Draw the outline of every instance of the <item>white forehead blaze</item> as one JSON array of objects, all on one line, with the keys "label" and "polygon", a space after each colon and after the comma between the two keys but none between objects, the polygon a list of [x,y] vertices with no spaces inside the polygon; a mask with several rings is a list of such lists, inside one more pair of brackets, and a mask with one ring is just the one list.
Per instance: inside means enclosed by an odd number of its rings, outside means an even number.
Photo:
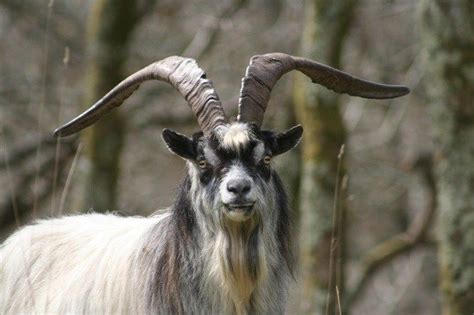
[{"label": "white forehead blaze", "polygon": [[221,140],[221,145],[223,148],[232,150],[239,151],[244,147],[255,137],[253,133],[250,129],[248,125],[244,123],[234,123],[229,125],[227,129],[222,131]]},{"label": "white forehead blaze", "polygon": [[[246,123],[235,122],[228,125],[220,126],[217,133],[218,137],[220,140],[220,146],[226,150],[238,152],[247,146],[252,140],[255,144],[252,153],[253,160],[256,164],[265,156],[265,144],[260,140],[256,136]],[[204,150],[204,154],[206,158],[211,164],[216,165],[219,159],[213,151],[213,150],[206,147]]]}]

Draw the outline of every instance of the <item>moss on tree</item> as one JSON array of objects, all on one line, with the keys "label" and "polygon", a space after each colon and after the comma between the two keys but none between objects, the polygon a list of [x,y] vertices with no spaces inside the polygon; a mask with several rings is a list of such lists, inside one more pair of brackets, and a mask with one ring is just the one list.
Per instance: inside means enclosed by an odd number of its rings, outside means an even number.
[{"label": "moss on tree", "polygon": [[[88,45],[88,63],[86,79],[86,88],[85,107],[89,107],[104,95],[125,77],[124,67],[126,63],[131,34],[137,21],[136,16],[136,5],[135,1],[119,0],[97,0],[93,4],[89,19],[87,39]],[[84,140],[86,144],[86,168],[83,175],[84,195],[80,206],[83,210],[92,208],[96,211],[114,210],[116,203],[117,182],[120,168],[120,159],[126,131],[126,122],[119,111],[113,111],[84,133]]]},{"label": "moss on tree", "polygon": [[[341,264],[337,264],[330,275],[329,266],[331,235],[331,221],[336,181],[337,159],[341,145],[346,142],[346,134],[339,108],[338,96],[322,87],[314,85],[305,78],[298,76],[294,91],[296,112],[305,129],[305,133],[302,150],[302,174],[300,186],[300,213],[301,217],[300,240],[300,256],[303,287],[302,313],[324,312],[329,278],[331,275],[333,280],[333,292],[336,284],[341,294],[343,290],[343,272]],[[306,3],[301,55],[339,68],[343,43],[351,22],[355,6],[357,1],[309,0]],[[334,311],[335,296],[332,294],[329,302],[330,313]],[[343,246],[343,239],[338,239],[339,251]],[[344,205],[341,205],[341,214],[344,215]]]},{"label": "moss on tree", "polygon": [[427,59],[426,66],[430,74],[427,84],[431,99],[430,106],[433,120],[434,132],[437,148],[437,158],[435,167],[438,190],[438,224],[437,228],[439,245],[440,284],[443,294],[443,314],[474,314],[474,108],[473,104],[474,88],[474,2],[468,0],[450,1],[434,1],[424,1],[422,5],[423,37]]}]

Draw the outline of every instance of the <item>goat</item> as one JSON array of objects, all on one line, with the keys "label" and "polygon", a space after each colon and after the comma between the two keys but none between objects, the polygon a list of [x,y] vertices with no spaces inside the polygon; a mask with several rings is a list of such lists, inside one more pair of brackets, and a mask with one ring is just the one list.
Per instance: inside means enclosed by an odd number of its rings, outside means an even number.
[{"label": "goat", "polygon": [[273,158],[294,148],[301,139],[303,128],[298,125],[282,133],[260,129],[271,90],[280,77],[291,70],[299,70],[314,81],[336,92],[369,98],[393,98],[409,93],[406,87],[373,83],[313,61],[280,53],[253,56],[242,81],[236,122],[229,122],[211,82],[193,59],[172,56],[154,63],[128,77],[82,114],[55,131],[57,137],[71,135],[91,125],[113,108],[120,105],[144,82],[152,79],[170,83],[185,97],[196,117],[202,131],[195,133],[191,138],[167,129],[162,132],[162,137],[170,151],[186,160],[187,173],[173,204],[168,210],[148,217],[122,217],[112,214],[86,214],[39,221],[21,229],[6,240],[0,249],[0,314],[37,313],[162,314],[280,314],[284,312],[288,284],[295,264],[292,251],[290,215],[283,183],[271,165]]}]

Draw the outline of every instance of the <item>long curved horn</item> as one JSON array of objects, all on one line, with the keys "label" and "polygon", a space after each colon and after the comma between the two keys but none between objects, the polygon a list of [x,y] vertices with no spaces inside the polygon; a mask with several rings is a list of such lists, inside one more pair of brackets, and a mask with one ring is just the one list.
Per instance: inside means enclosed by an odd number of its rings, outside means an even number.
[{"label": "long curved horn", "polygon": [[211,81],[207,79],[204,71],[199,67],[194,59],[185,58],[177,56],[172,56],[152,64],[138,71],[125,79],[116,86],[87,110],[63,126],[55,130],[54,135],[55,137],[71,135],[91,125],[112,109],[121,105],[139,86],[142,83],[149,80],[157,80],[167,82],[176,88],[186,99],[197,118],[199,125],[204,133],[208,135],[217,127],[225,123],[226,119],[222,106],[217,94],[214,89]]},{"label": "long curved horn", "polygon": [[363,80],[350,75],[346,73],[323,64],[318,63],[308,59],[293,56],[281,53],[271,53],[269,54],[253,56],[250,60],[250,64],[247,68],[245,76],[242,80],[239,102],[238,121],[252,122],[256,124],[260,127],[262,125],[264,114],[270,95],[272,88],[282,75],[292,70],[297,70],[303,73],[311,79],[313,83],[320,84],[338,93],[342,93],[366,98],[381,99],[393,98],[409,94],[409,90],[406,86],[380,84]]}]

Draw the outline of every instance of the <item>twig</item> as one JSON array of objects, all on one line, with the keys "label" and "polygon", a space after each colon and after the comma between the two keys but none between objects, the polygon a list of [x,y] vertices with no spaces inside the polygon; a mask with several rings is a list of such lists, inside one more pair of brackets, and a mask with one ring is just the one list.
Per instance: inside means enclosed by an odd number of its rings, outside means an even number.
[{"label": "twig", "polygon": [[[47,94],[46,88],[48,79],[48,73],[50,47],[49,39],[50,35],[50,26],[53,13],[53,9],[54,1],[50,0],[48,3],[47,10],[45,30],[44,47],[43,73],[42,81],[41,86],[41,97],[38,105],[37,116],[37,131],[39,135],[40,133],[42,121],[43,111],[46,102]],[[36,175],[35,180],[33,186],[33,214],[35,214],[37,207],[37,184],[39,176],[40,169],[39,160],[40,155],[42,146],[39,144],[36,151]]]},{"label": "twig", "polygon": [[340,175],[342,162],[342,158],[344,154],[344,143],[340,149],[338,156],[338,160],[336,176],[336,182],[334,199],[333,204],[333,210],[331,234],[330,252],[329,269],[329,277],[327,294],[326,299],[326,307],[325,314],[329,315],[330,300],[333,288],[333,267],[334,253],[337,247],[337,242],[340,241],[336,236],[336,229],[342,228],[338,226],[339,218],[340,214],[339,213],[338,201],[339,197]]},{"label": "twig", "polygon": [[[53,212],[56,207],[55,200],[58,176],[59,168],[58,158],[60,153],[61,145],[61,138],[57,138],[55,146],[55,152],[56,162],[54,168],[53,182],[51,204],[51,211]],[[67,45],[64,50],[63,62],[64,70],[67,70],[69,65],[70,55],[69,47]],[[62,120],[63,102],[63,93],[60,93],[59,103],[58,118],[58,124]]]},{"label": "twig", "polygon": [[72,175],[73,175],[76,168],[78,158],[82,149],[82,144],[79,144],[69,171],[67,177],[66,182],[64,186],[60,201],[59,209],[59,213],[57,214],[61,215],[63,213],[64,209],[65,202],[69,188],[71,183]]},{"label": "twig", "polygon": [[53,209],[57,208],[56,207],[54,203],[56,192],[57,183],[59,174],[59,156],[61,148],[61,145],[60,138],[57,138],[57,140],[55,148],[55,162],[53,170],[53,177],[52,190],[51,194],[53,198],[52,199],[53,201],[51,205],[51,211],[55,211]]},{"label": "twig", "polygon": [[335,288],[336,290],[336,296],[337,300],[338,312],[339,315],[342,315],[342,310],[341,306],[340,295],[339,290],[337,284]]},{"label": "twig", "polygon": [[157,0],[145,0],[143,4],[140,6],[138,6],[138,8],[134,18],[136,22],[141,20],[145,17],[150,14],[152,10],[155,6],[157,2]]},{"label": "twig", "polygon": [[8,154],[8,150],[6,140],[3,131],[4,130],[0,128],[0,135],[2,139],[2,143],[4,148],[4,163],[7,174],[8,185],[9,189],[9,194],[13,210],[13,216],[17,227],[20,226],[20,221],[19,217],[18,206],[16,202],[15,193],[15,189],[12,184],[12,180],[11,175]]}]

